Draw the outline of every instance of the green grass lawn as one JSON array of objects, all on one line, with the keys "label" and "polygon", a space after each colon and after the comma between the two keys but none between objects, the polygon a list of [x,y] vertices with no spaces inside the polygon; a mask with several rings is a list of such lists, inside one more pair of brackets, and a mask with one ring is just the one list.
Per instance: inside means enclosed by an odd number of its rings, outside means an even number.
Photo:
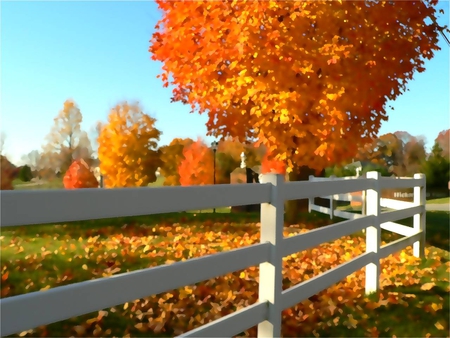
[{"label": "green grass lawn", "polygon": [[[42,184],[34,184],[34,182],[24,182],[18,179],[13,180],[13,185],[16,190],[23,190],[52,189],[64,189],[63,178],[55,178],[50,181],[46,181]],[[165,177],[159,176],[156,181],[147,185],[150,187],[159,187],[163,186],[164,178]]]},{"label": "green grass lawn", "polygon": [[426,201],[427,204],[449,204],[450,202],[450,197],[445,197],[447,198],[441,198],[437,199],[429,200]]},{"label": "green grass lawn", "polygon": [[[43,287],[68,284],[100,277],[111,269],[119,267],[121,272],[130,271],[166,263],[168,259],[173,260],[174,252],[183,253],[184,257],[191,257],[201,248],[211,253],[226,249],[222,243],[233,242],[235,246],[246,245],[249,234],[258,234],[259,214],[191,212],[120,218],[51,225],[39,225],[5,228],[1,234],[1,271],[9,271],[8,284],[2,283],[2,297],[36,291]],[[285,315],[284,324],[298,337],[318,335],[325,337],[360,337],[372,335],[406,337],[426,336],[437,337],[448,335],[449,301],[449,260],[448,251],[449,239],[449,212],[427,212],[427,235],[428,253],[427,258],[398,272],[400,280],[408,281],[411,273],[417,273],[418,283],[411,285],[407,283],[384,287],[376,296],[364,297],[361,287],[362,281],[356,280],[350,284],[342,283],[332,290],[337,294],[333,296],[325,291],[307,300],[292,310],[297,314]],[[26,336],[129,336],[137,337],[172,336],[170,320],[167,325],[168,331],[155,335],[136,326],[140,323],[135,314],[144,309],[142,303],[132,303],[126,311],[120,306],[109,312],[106,318],[95,320],[99,313],[89,314],[50,325]],[[195,305],[199,299],[184,303],[181,298],[171,303],[165,294],[149,298],[153,308],[145,307],[146,311],[160,311],[165,305],[177,307],[185,305],[188,310],[196,306],[202,309],[199,315],[204,315],[210,311],[207,305]],[[328,225],[341,219],[330,220],[327,215],[313,212],[300,215],[299,225],[310,229]],[[217,284],[228,283],[232,291],[240,277],[237,273]],[[338,308],[332,315],[327,306],[320,305],[329,297]],[[224,304],[225,311],[233,311],[233,303],[218,298],[215,302]],[[383,232],[383,240],[389,242],[399,237]],[[356,233],[352,238],[364,241],[365,235]],[[348,253],[356,250],[351,244],[345,244]],[[257,288],[256,282],[252,281],[245,288]],[[412,221],[408,219],[399,222],[410,226]],[[177,322],[176,316],[168,312],[173,323]],[[420,289],[427,283],[434,284],[428,289]],[[308,319],[303,315],[296,317],[299,312],[308,313]],[[150,247],[147,252],[143,251],[146,243]],[[184,247],[175,249],[175,242]],[[292,264],[302,260],[302,254]],[[104,331],[96,331],[97,324]],[[320,249],[315,255],[325,254]],[[201,304],[208,304],[213,300],[207,300]],[[159,304],[160,299],[165,299],[164,303]],[[183,236],[175,241],[176,235]],[[316,310],[308,312],[311,306]],[[246,295],[253,299],[256,295]]]},{"label": "green grass lawn", "polygon": [[162,187],[165,179],[164,178],[163,176],[158,176],[155,182],[149,184],[148,186],[151,187]]},{"label": "green grass lawn", "polygon": [[30,183],[32,182],[25,182],[19,179],[14,179],[12,183],[14,187],[15,186],[25,184]]},{"label": "green grass lawn", "polygon": [[63,180],[62,178],[55,178],[49,181],[36,182],[25,182],[18,180],[19,179],[13,181],[13,185],[15,190],[33,190],[54,189],[64,189]]}]

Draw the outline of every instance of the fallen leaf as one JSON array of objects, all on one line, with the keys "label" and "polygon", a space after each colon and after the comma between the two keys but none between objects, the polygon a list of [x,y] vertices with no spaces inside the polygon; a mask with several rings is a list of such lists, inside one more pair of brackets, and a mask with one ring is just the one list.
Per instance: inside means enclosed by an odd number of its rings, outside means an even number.
[{"label": "fallen leaf", "polygon": [[441,324],[439,323],[441,322],[437,322],[436,321],[435,326],[438,330],[444,330],[444,326]]},{"label": "fallen leaf", "polygon": [[429,282],[430,283],[426,283],[422,285],[420,289],[424,291],[427,291],[431,289],[435,286],[435,283]]}]

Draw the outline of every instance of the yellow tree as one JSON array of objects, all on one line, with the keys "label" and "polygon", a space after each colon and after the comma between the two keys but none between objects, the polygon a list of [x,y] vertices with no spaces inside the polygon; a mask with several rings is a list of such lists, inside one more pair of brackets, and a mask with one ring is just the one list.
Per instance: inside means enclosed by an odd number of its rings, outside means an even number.
[{"label": "yellow tree", "polygon": [[105,187],[111,188],[120,187],[126,187],[145,186],[157,180],[155,173],[161,163],[160,156],[157,146],[161,133],[155,126],[156,120],[143,112],[138,103],[132,104],[125,102],[112,108],[108,117],[108,123],[102,125],[98,141],[98,155],[100,162],[100,169],[104,179]]},{"label": "yellow tree", "polygon": [[424,71],[424,60],[432,58],[434,51],[438,50],[438,26],[431,22],[436,22],[436,1],[416,1],[413,6],[409,1],[181,1],[157,0],[162,16],[151,41],[150,51],[153,59],[163,63],[161,78],[165,86],[173,86],[173,100],[189,104],[196,112],[208,114],[207,127],[210,135],[217,137],[232,136],[240,139],[257,138],[278,161],[285,161],[292,180],[305,179],[312,169],[322,170],[330,164],[353,158],[357,151],[357,146],[376,136],[382,122],[387,120],[386,102],[400,96],[415,73]]},{"label": "yellow tree", "polygon": [[165,178],[163,185],[166,186],[173,186],[180,185],[180,179],[179,170],[178,170],[182,160],[184,159],[183,151],[185,147],[191,145],[194,141],[189,138],[186,139],[174,138],[169,145],[161,147],[161,175]]}]

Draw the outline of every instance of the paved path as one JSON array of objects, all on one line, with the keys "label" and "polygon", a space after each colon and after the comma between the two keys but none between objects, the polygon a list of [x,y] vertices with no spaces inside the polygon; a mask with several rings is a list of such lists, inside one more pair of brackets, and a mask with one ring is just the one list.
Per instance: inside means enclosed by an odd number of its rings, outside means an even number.
[{"label": "paved path", "polygon": [[445,211],[450,212],[450,205],[448,204],[426,204],[426,210],[429,211]]},{"label": "paved path", "polygon": [[42,185],[47,182],[43,181],[37,181],[39,182],[23,183],[16,186],[23,187],[34,186],[41,185]]}]

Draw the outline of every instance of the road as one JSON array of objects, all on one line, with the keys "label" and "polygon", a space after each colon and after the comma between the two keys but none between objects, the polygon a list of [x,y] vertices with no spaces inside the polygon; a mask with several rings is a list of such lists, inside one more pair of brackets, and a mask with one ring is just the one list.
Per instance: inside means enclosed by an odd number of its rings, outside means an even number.
[{"label": "road", "polygon": [[450,205],[448,204],[426,204],[426,210],[429,211],[445,211],[450,212]]}]

